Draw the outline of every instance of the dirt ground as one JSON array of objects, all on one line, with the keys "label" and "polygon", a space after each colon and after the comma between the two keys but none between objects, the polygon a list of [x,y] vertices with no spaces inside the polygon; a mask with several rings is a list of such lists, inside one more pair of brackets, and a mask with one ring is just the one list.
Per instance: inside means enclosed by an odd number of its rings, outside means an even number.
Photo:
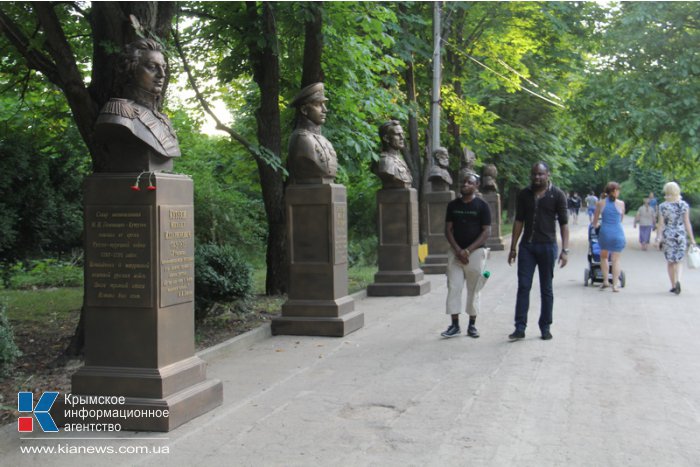
[{"label": "dirt ground", "polygon": [[[0,426],[15,422],[20,413],[16,411],[17,405],[17,392],[22,391],[32,391],[36,396],[35,401],[44,391],[70,392],[70,380],[72,375],[83,363],[82,358],[67,358],[62,355],[72,336],[79,318],[79,312],[77,311],[68,318],[61,320],[56,319],[46,323],[11,321],[17,345],[23,354],[17,361],[13,374],[0,380]],[[228,312],[208,318],[204,322],[197,326],[195,340],[196,350],[199,351],[227,340],[261,325],[274,317],[275,300],[281,302],[279,298],[260,297],[254,301],[254,311],[243,315]]]}]

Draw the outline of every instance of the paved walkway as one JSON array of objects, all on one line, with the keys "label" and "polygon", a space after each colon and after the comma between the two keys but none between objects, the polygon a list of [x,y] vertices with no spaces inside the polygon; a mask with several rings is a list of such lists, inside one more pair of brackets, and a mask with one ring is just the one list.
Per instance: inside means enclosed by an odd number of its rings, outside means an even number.
[{"label": "paved walkway", "polygon": [[[573,249],[569,265],[555,273],[555,308],[552,341],[541,341],[536,323],[540,311],[536,280],[533,289],[530,322],[526,340],[510,343],[505,336],[512,331],[517,269],[506,266],[506,252],[495,252],[489,265],[492,276],[484,292],[478,339],[462,337],[445,340],[438,337],[449,321],[444,312],[446,289],[444,276],[430,276],[433,292],[418,298],[364,298],[355,305],[365,313],[365,328],[343,338],[279,336],[208,353],[208,376],[224,381],[224,405],[168,433],[118,433],[119,440],[75,440],[80,435],[62,433],[45,440],[20,440],[13,424],[0,431],[0,465],[162,465],[309,466],[459,466],[597,466],[617,465],[689,466],[700,462],[700,271],[685,271],[681,296],[670,294],[663,255],[657,251],[640,252],[630,217],[626,222],[628,245],[621,258],[628,285],[619,294],[582,286],[586,259],[586,225],[572,225]],[[20,454],[20,446],[55,445],[169,450],[169,454],[81,454]]]}]

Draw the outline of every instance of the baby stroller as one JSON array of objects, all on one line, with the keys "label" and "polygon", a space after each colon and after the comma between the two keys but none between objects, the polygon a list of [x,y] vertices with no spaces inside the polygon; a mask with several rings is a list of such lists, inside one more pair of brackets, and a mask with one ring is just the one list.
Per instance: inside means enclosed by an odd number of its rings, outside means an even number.
[{"label": "baby stroller", "polygon": [[[603,275],[600,264],[600,253],[601,249],[598,240],[599,226],[597,229],[591,224],[589,225],[588,234],[589,246],[587,255],[588,261],[588,266],[585,270],[584,277],[584,286],[588,286],[590,281],[591,284],[596,283],[603,283]],[[624,271],[620,271],[619,283],[621,287],[625,287],[626,281]],[[608,282],[612,282],[612,265],[609,263],[608,278]]]}]

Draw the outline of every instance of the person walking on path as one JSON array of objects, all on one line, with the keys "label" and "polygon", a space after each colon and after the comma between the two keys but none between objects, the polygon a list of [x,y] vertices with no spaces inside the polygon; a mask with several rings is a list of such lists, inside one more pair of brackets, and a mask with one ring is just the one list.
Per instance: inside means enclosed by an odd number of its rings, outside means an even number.
[{"label": "person walking on path", "polygon": [[605,199],[599,201],[594,214],[593,225],[597,226],[600,219],[599,243],[601,250],[601,270],[603,274],[603,282],[601,291],[611,286],[609,280],[609,264],[612,263],[612,292],[618,292],[617,282],[620,275],[620,257],[626,243],[622,222],[625,212],[625,203],[619,199],[620,186],[617,182],[611,181],[605,187]]},{"label": "person walking on path", "polygon": [[674,182],[669,182],[664,187],[665,201],[659,205],[659,224],[657,230],[661,234],[659,247],[663,249],[665,258],[667,262],[667,268],[671,286],[670,293],[681,294],[681,282],[682,262],[687,249],[687,237],[689,237],[692,245],[696,245],[689,217],[690,206],[681,199],[681,191],[679,185]]},{"label": "person walking on path", "polygon": [[577,192],[572,192],[570,198],[568,198],[567,202],[570,213],[570,218],[573,222],[573,224],[578,224],[578,217],[579,211],[581,207],[582,201]]},{"label": "person walking on path", "polygon": [[[508,337],[512,341],[524,338],[529,306],[529,299],[535,268],[539,271],[541,306],[539,324],[542,340],[552,339],[550,329],[553,319],[553,306],[554,300],[552,282],[557,255],[556,222],[559,222],[562,247],[558,260],[561,268],[566,266],[568,258],[569,232],[567,210],[567,198],[563,191],[551,184],[549,180],[550,171],[544,162],[538,162],[531,168],[531,185],[521,190],[517,198],[516,215],[512,233],[512,239],[508,262],[509,266],[518,258],[517,268],[518,284],[515,312],[515,331]],[[516,249],[520,235],[524,234],[517,253]]]},{"label": "person walking on path", "polygon": [[476,174],[468,173],[464,176],[460,189],[461,197],[449,202],[446,209],[445,234],[451,248],[448,252],[447,280],[448,292],[446,304],[446,313],[451,315],[451,325],[441,335],[448,338],[460,335],[459,316],[462,309],[461,298],[465,280],[467,285],[466,313],[470,316],[467,335],[477,339],[479,335],[475,322],[480,306],[480,292],[477,287],[485,268],[488,251],[484,246],[490,235],[491,227],[491,215],[489,205],[476,195],[479,182]]},{"label": "person walking on path", "polygon": [[591,190],[585,200],[587,208],[587,212],[589,217],[589,223],[593,222],[592,221],[595,210],[596,205],[598,202],[598,196],[597,198],[592,190]]},{"label": "person walking on path", "polygon": [[654,213],[658,213],[658,202],[653,192],[650,192],[648,198],[649,196],[649,206],[656,212]]},{"label": "person walking on path", "polygon": [[639,225],[639,243],[640,241],[642,251],[647,251],[651,236],[652,229],[656,223],[656,211],[650,207],[649,198],[645,198],[643,201],[643,205],[638,209],[634,222],[634,229]]}]

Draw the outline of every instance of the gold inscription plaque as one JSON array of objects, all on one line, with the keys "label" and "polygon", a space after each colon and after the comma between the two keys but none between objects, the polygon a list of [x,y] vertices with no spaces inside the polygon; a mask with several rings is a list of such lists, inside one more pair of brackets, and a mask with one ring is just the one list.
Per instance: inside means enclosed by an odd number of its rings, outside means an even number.
[{"label": "gold inscription plaque", "polygon": [[151,206],[100,206],[88,205],[85,209],[86,256],[85,261],[85,287],[86,305],[91,306],[114,307],[152,307],[152,295],[150,245],[152,218]]},{"label": "gold inscription plaque", "polygon": [[162,205],[160,209],[160,236],[159,240],[160,250],[160,275],[159,279],[160,297],[160,307],[166,307],[182,303],[192,302],[194,298],[194,217],[193,206],[189,205],[184,206]]}]

